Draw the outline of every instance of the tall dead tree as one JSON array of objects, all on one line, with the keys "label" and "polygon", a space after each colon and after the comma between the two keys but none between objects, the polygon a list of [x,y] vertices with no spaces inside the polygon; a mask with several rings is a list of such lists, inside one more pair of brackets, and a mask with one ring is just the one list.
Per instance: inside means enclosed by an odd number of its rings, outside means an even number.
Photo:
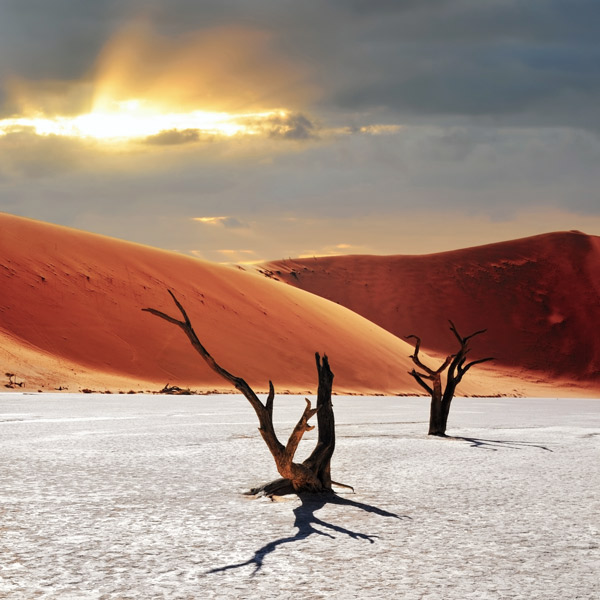
[{"label": "tall dead tree", "polygon": [[[435,370],[427,366],[420,360],[419,353],[421,342],[420,338],[415,335],[406,336],[407,339],[416,339],[414,353],[410,357],[417,366],[423,372],[419,372],[415,369],[409,372],[421,387],[427,391],[431,396],[429,429],[428,434],[442,437],[446,437],[446,431],[448,418],[452,401],[457,387],[468,370],[475,365],[494,359],[490,357],[474,360],[467,363],[467,356],[470,351],[470,340],[476,336],[481,334],[488,330],[479,330],[465,337],[460,336],[453,322],[449,321],[450,329],[458,341],[460,346],[457,353],[448,356],[439,368]],[[444,387],[442,381],[442,375],[447,368],[448,370]]]},{"label": "tall dead tree", "polygon": [[[333,376],[326,354],[321,360],[319,353],[315,354],[318,377],[317,406],[313,408],[310,400],[306,398],[306,406],[285,447],[278,439],[273,426],[273,409],[275,392],[273,384],[269,380],[269,393],[265,403],[260,400],[245,380],[232,374],[219,365],[200,341],[184,308],[172,292],[168,291],[184,319],[180,320],[153,308],[141,309],[182,328],[194,348],[211,368],[244,395],[256,413],[259,423],[259,430],[275,461],[277,470],[282,478],[260,487],[250,490],[250,494],[280,495],[293,492],[304,492],[319,493],[331,491],[332,482],[330,472],[330,463],[335,447],[335,426],[333,408],[331,399]],[[318,437],[316,447],[307,459],[301,463],[294,462],[295,452],[305,432],[315,428],[309,424],[310,417],[317,415]]]}]

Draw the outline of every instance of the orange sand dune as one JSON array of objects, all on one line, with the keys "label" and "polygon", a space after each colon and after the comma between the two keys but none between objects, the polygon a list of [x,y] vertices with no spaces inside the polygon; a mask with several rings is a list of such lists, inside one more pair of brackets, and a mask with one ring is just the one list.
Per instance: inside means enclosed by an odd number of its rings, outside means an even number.
[{"label": "orange sand dune", "polygon": [[[422,338],[424,349],[447,354],[454,349],[455,340],[448,328],[448,319],[452,319],[463,335],[485,327],[489,331],[473,341],[473,356],[493,356],[497,367],[504,367],[510,372],[549,382],[563,378],[578,382],[589,389],[600,389],[600,238],[577,232],[561,232],[460,250],[421,256],[345,256],[276,261],[260,268],[266,274],[343,305],[399,336],[415,333]],[[527,368],[529,375],[520,372]]]},{"label": "orange sand dune", "polygon": [[[408,374],[410,347],[378,326],[344,308],[316,296],[235,268],[212,264],[178,254],[8,215],[0,215],[0,369],[25,381],[28,388],[48,390],[67,386],[72,392],[87,386],[96,389],[158,389],[165,384],[234,391],[205,365],[178,328],[140,310],[150,306],[177,316],[177,311],[166,291],[172,288],[187,309],[202,342],[222,366],[247,380],[259,390],[265,390],[271,377],[279,391],[315,390],[316,384],[315,351],[328,353],[335,374],[334,391],[352,393],[399,393],[419,390]],[[471,380],[462,393],[500,392],[497,381]]]},{"label": "orange sand dune", "polygon": [[[328,353],[335,375],[334,388],[337,393],[417,393],[421,392],[407,372],[413,367],[409,358],[412,348],[389,332],[344,307],[304,291],[236,268],[212,264],[185,256],[36,221],[0,214],[0,371],[14,373],[27,389],[53,390],[63,386],[74,392],[83,388],[121,390],[159,389],[166,383],[198,389],[233,391],[201,361],[179,329],[140,310],[150,306],[177,315],[166,288],[173,289],[186,307],[205,346],[224,367],[249,381],[258,390],[265,390],[271,378],[279,391],[314,391],[316,386],[315,351]],[[472,371],[459,390],[463,394],[485,394],[556,395],[555,384],[542,373],[534,375],[487,365]],[[561,395],[582,395],[582,389],[565,380]],[[374,285],[372,278],[362,283]]]}]

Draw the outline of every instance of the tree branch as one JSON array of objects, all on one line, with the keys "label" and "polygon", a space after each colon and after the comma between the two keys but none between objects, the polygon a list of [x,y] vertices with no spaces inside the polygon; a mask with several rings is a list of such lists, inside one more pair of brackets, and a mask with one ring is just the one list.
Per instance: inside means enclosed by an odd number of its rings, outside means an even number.
[{"label": "tree branch", "polygon": [[286,445],[285,452],[290,461],[294,459],[295,452],[305,432],[313,430],[315,426],[311,426],[307,423],[311,417],[317,413],[318,408],[312,409],[310,399],[305,398],[306,402],[306,407],[300,419],[292,432]]},{"label": "tree branch", "polygon": [[429,394],[433,394],[433,390],[423,379],[423,377],[429,378],[433,379],[433,377],[429,377],[423,374],[417,373],[414,369],[408,373],[416,380],[418,384],[426,390]]},{"label": "tree branch", "polygon": [[479,330],[463,338],[459,333],[453,321],[449,320],[450,325],[450,329],[463,347],[469,340],[478,335],[485,333],[488,330],[486,329]]},{"label": "tree branch", "polygon": [[196,334],[191,324],[191,322],[185,310],[171,290],[167,290],[170,295],[183,316],[185,321],[179,320],[153,308],[144,308],[142,311],[148,312],[180,327],[187,336],[192,345],[214,371],[231,383],[246,396],[253,406],[257,403],[261,406],[263,406],[259,399],[244,380],[235,376],[220,366],[202,344]]},{"label": "tree branch", "polygon": [[272,419],[273,414],[273,410],[274,398],[275,393],[273,384],[271,380],[269,380],[269,393],[266,402],[266,409],[271,419]]},{"label": "tree branch", "polygon": [[421,341],[419,337],[413,334],[406,336],[406,339],[414,338],[416,341],[414,354],[410,356],[410,357],[417,366],[428,373],[428,374],[433,376],[436,372],[434,370],[422,363],[418,355],[420,349]]},{"label": "tree branch", "polygon": [[458,340],[461,345],[461,347],[464,343],[463,339],[460,335],[454,324],[452,320],[449,320],[450,328],[450,329]]},{"label": "tree branch", "polygon": [[460,369],[462,375],[463,375],[473,366],[477,364],[479,364],[490,361],[495,360],[493,357],[485,357],[487,358],[478,359],[473,361],[469,363],[465,366]]},{"label": "tree branch", "polygon": [[466,342],[478,335],[482,334],[488,331],[486,330],[488,329],[483,329],[475,332],[464,338]]},{"label": "tree branch", "polygon": [[[331,386],[333,378],[326,355],[321,365],[319,354],[315,354],[319,373],[319,397],[317,407],[313,409],[309,400],[301,417],[291,434],[285,448],[278,440],[273,424],[273,409],[275,393],[273,383],[269,380],[269,393],[264,405],[245,380],[230,373],[220,366],[199,340],[184,308],[172,292],[168,290],[173,300],[183,317],[183,322],[161,311],[151,308],[141,309],[181,328],[188,338],[194,348],[202,357],[212,370],[228,381],[247,398],[257,415],[259,422],[259,430],[273,457],[280,475],[289,481],[294,490],[322,491],[331,488],[328,459],[326,464],[327,478],[322,480],[317,474],[303,464],[293,463],[293,456],[305,432],[315,428],[307,422],[320,408],[327,409],[331,412],[330,422],[333,429],[333,415],[331,407]],[[328,433],[329,458],[333,452],[335,438],[333,433]],[[272,489],[280,489],[278,484]]]},{"label": "tree branch", "polygon": [[[459,350],[454,354],[447,356],[443,364],[434,373],[431,369],[423,368],[429,375],[417,372],[414,368],[410,373],[420,386],[426,390],[431,396],[429,431],[429,435],[445,436],[447,421],[452,400],[457,387],[466,372],[473,366],[494,359],[490,358],[477,359],[466,364],[470,350],[469,343],[472,338],[485,332],[486,329],[479,330],[465,337],[461,336],[453,321],[449,320],[450,329],[459,343]],[[420,348],[420,339],[416,336],[412,335],[407,337],[416,339],[415,354],[411,357],[418,366],[425,367],[418,358],[418,352]],[[448,370],[444,388],[442,389],[441,374],[447,367]],[[429,386],[424,380],[431,380],[433,385]]]},{"label": "tree branch", "polygon": [[452,360],[455,356],[456,355],[448,355],[443,364],[435,371],[436,376],[437,375],[443,372],[448,366]]},{"label": "tree branch", "polygon": [[202,357],[211,369],[228,381],[239,391],[244,395],[254,409],[259,420],[259,429],[272,453],[277,452],[282,453],[285,447],[280,443],[275,434],[272,422],[272,413],[274,393],[272,383],[270,383],[270,392],[267,401],[270,407],[266,408],[252,389],[245,380],[230,373],[220,366],[200,341],[185,310],[172,291],[167,290],[185,320],[181,321],[161,311],[151,308],[144,308],[143,311],[148,312],[180,327],[184,332],[194,348]]}]

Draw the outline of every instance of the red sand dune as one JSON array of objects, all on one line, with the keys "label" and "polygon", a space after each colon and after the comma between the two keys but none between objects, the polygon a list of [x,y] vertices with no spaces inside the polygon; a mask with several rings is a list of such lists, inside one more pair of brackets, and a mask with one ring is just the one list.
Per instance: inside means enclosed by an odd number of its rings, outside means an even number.
[{"label": "red sand dune", "polygon": [[[316,382],[315,351],[328,353],[335,376],[335,392],[378,393],[399,393],[419,390],[407,373],[411,348],[383,329],[344,308],[313,295],[236,268],[213,264],[177,254],[9,215],[0,215],[0,368],[26,382],[28,388],[48,390],[67,386],[72,392],[87,386],[96,389],[159,389],[165,384],[234,391],[202,362],[180,329],[140,310],[150,306],[179,317],[166,288],[172,289],[187,309],[201,340],[221,365],[263,391],[271,378],[279,391],[315,390]],[[481,393],[497,385],[473,380],[464,387],[463,393]]]},{"label": "red sand dune", "polygon": [[541,380],[566,379],[579,382],[590,389],[600,389],[600,238],[577,232],[560,232],[454,251],[420,256],[344,256],[278,261],[260,267],[264,273],[347,307],[398,336],[418,334],[426,350],[449,354],[455,347],[455,340],[448,328],[448,319],[452,319],[463,335],[486,327],[488,333],[473,339],[473,357],[494,356],[497,364],[517,373],[526,368],[533,377]]},{"label": "red sand dune", "polygon": [[[384,329],[344,307],[304,291],[237,268],[213,264],[174,253],[0,213],[0,370],[13,373],[31,389],[53,390],[63,386],[74,392],[85,387],[100,390],[159,389],[166,383],[196,389],[234,391],[202,362],[178,328],[140,310],[150,306],[178,316],[166,289],[173,289],[186,308],[202,341],[222,366],[249,381],[259,391],[265,391],[271,378],[279,391],[314,391],[316,384],[315,351],[328,353],[335,375],[334,390],[339,393],[421,393],[407,371],[413,367],[409,357],[413,348]],[[498,367],[485,365],[472,370],[459,389],[462,394],[500,394],[556,395],[552,382],[541,374],[535,382],[513,369],[512,377]],[[365,289],[379,287],[382,301],[391,297],[389,283],[368,265],[374,259],[346,258],[353,274],[330,280],[337,284],[359,276]],[[418,297],[413,310],[432,310],[430,302]],[[562,391],[569,395],[585,395],[585,389],[575,388]],[[460,325],[468,329],[468,323],[451,311]],[[430,331],[421,326],[418,331],[426,338]],[[550,320],[559,323],[555,313]]]}]

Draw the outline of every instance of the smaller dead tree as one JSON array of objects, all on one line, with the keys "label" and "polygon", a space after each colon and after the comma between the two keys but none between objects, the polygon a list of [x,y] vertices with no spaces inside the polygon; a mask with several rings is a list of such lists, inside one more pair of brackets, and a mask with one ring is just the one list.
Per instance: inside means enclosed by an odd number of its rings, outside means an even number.
[{"label": "smaller dead tree", "polygon": [[[141,309],[182,328],[192,345],[213,371],[232,384],[249,402],[256,413],[259,423],[259,430],[275,461],[276,467],[282,478],[260,487],[250,490],[249,494],[263,494],[269,496],[305,492],[313,493],[332,492],[332,483],[330,471],[330,463],[335,447],[335,427],[333,409],[331,399],[333,376],[327,356],[320,357],[319,353],[315,354],[318,378],[317,406],[313,408],[310,400],[306,398],[306,406],[303,413],[285,445],[278,440],[273,424],[273,409],[275,393],[273,384],[269,380],[269,393],[265,403],[261,401],[245,380],[230,373],[218,364],[200,341],[185,310],[172,292],[168,291],[184,319],[179,320],[153,308]],[[315,429],[309,423],[310,418],[317,414],[318,436],[316,447],[309,457],[301,463],[294,462],[295,452],[305,432]],[[335,484],[344,487],[351,487],[341,484]]]},{"label": "smaller dead tree", "polygon": [[[425,372],[420,372],[415,369],[409,372],[417,382],[431,397],[429,429],[428,434],[445,438],[448,418],[452,401],[457,387],[466,373],[472,366],[492,360],[494,359],[490,357],[479,359],[467,362],[467,356],[470,351],[470,340],[476,336],[485,333],[486,329],[477,331],[465,337],[460,335],[453,322],[449,321],[450,329],[460,344],[458,352],[447,357],[440,367],[435,370],[427,366],[420,360],[419,353],[421,342],[420,338],[415,335],[406,336],[406,339],[415,339],[415,351],[410,357],[420,370]],[[442,375],[447,368],[448,370],[444,387],[442,381]]]}]

